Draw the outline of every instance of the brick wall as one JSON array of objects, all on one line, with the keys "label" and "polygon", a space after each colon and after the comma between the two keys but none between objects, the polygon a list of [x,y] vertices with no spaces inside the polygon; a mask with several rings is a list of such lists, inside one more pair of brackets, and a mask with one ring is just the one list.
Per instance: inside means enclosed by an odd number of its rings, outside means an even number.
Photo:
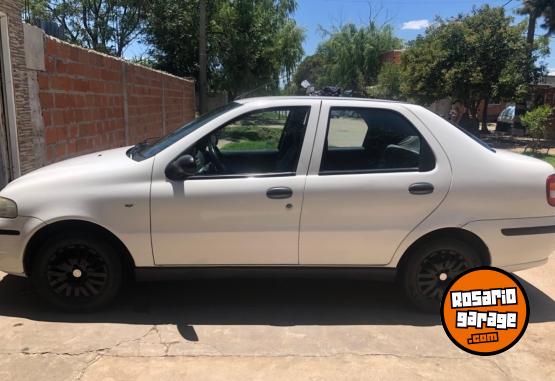
[{"label": "brick wall", "polygon": [[68,44],[52,37],[45,36],[44,51],[45,71],[38,72],[39,95],[44,125],[46,163],[50,163],[81,154],[132,144],[147,138],[161,136],[175,129],[194,118],[195,114],[194,82],[127,62],[123,60]]},{"label": "brick wall", "polygon": [[400,64],[401,62],[401,58],[403,51],[401,50],[391,50],[381,55],[380,59],[380,63],[382,64],[387,62],[389,63]]}]

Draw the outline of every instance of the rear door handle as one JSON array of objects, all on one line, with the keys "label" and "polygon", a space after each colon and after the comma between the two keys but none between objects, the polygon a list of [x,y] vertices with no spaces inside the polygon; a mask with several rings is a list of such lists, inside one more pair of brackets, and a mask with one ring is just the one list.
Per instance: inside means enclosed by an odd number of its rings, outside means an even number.
[{"label": "rear door handle", "polygon": [[293,192],[291,188],[287,187],[275,187],[267,190],[266,194],[268,198],[273,199],[285,199],[290,198],[293,194]]},{"label": "rear door handle", "polygon": [[433,193],[435,187],[431,184],[426,182],[421,182],[419,183],[415,183],[410,185],[408,189],[411,194],[420,195],[428,194]]}]

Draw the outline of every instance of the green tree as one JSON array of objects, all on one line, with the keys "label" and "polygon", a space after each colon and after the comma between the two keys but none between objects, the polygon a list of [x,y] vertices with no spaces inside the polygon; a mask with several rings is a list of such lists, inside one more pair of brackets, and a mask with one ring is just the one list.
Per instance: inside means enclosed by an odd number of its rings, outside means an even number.
[{"label": "green tree", "polygon": [[309,81],[312,84],[319,85],[323,85],[319,82],[323,75],[323,65],[324,67],[323,57],[319,54],[315,54],[310,56],[305,57],[301,63],[297,67],[292,81],[292,85],[298,88],[301,82],[305,80]]},{"label": "green tree", "polygon": [[26,0],[24,11],[24,19],[28,22],[36,24],[41,21],[54,21],[62,27],[68,40],[73,43],[108,54],[122,56],[125,48],[141,34],[143,27],[147,0]]},{"label": "green tree", "polygon": [[[359,27],[353,24],[347,24],[340,28],[335,28],[331,31],[323,31],[329,38],[320,44],[316,51],[317,62],[321,62],[321,67],[312,71],[317,77],[314,82],[319,86],[336,85],[357,91],[364,91],[366,87],[375,83],[381,66],[381,57],[385,52],[403,47],[402,41],[394,35],[393,29],[390,25],[380,26],[374,21],[370,21],[367,26]],[[312,60],[316,58],[306,58]]]},{"label": "green tree", "polygon": [[551,0],[523,0],[522,7],[518,10],[518,14],[529,15],[527,37],[528,44],[533,45],[536,27],[538,18],[543,16],[545,21],[541,26],[546,29],[548,35],[555,35],[555,3]]},{"label": "green tree", "polygon": [[24,0],[23,16],[23,20],[27,23],[37,25],[42,21],[52,21],[52,17],[49,11],[49,0]]},{"label": "green tree", "polygon": [[533,138],[533,142],[532,149],[533,153],[537,153],[539,146],[540,140],[544,138],[546,129],[549,123],[550,118],[553,113],[552,107],[547,105],[543,105],[536,108],[528,112],[520,118],[523,125],[527,128],[528,134]]},{"label": "green tree", "polygon": [[377,84],[368,88],[367,92],[368,96],[374,98],[395,100],[399,100],[403,98],[401,91],[402,72],[399,64],[389,62],[383,64],[377,78]]},{"label": "green tree", "polygon": [[[290,81],[294,69],[303,55],[302,45],[304,33],[291,17],[296,8],[296,0],[238,0],[234,1],[210,0],[207,5],[207,34],[208,78],[210,86],[213,90],[226,90],[231,100],[242,93],[258,89],[278,89],[281,80]],[[198,0],[152,0],[149,12],[146,40],[153,46],[151,53],[159,64],[159,68],[181,76],[198,77]]]},{"label": "green tree", "polygon": [[514,25],[512,17],[506,15],[502,7],[494,8],[486,5],[467,14],[446,20],[438,19],[434,25],[427,30],[425,35],[411,42],[402,59],[403,71],[402,91],[405,95],[427,103],[447,97],[459,98],[468,104],[472,116],[477,117],[477,109],[480,101],[484,101],[482,130],[487,130],[487,105],[491,99],[505,99],[522,100],[527,96],[530,79],[538,80],[546,68],[533,66],[538,57],[545,54],[545,40],[539,41],[534,45],[533,54],[529,56],[526,40],[523,36],[526,26],[525,22]]},{"label": "green tree", "polygon": [[152,58],[146,55],[138,55],[127,60],[132,63],[150,68],[154,68],[156,63],[152,59]]},{"label": "green tree", "polygon": [[[146,28],[145,39],[152,47],[150,53],[159,69],[181,76],[198,78],[198,52],[199,32],[198,28],[199,10],[199,1],[177,0],[155,0],[149,5]],[[217,60],[212,41],[214,37],[214,33],[209,33],[207,52],[209,59],[209,76],[217,65]],[[208,29],[212,28],[214,23],[213,14],[214,1],[208,1]]]},{"label": "green tree", "polygon": [[[523,0],[522,8],[518,9],[518,13],[524,15],[528,15],[527,44],[527,51],[529,59],[531,59],[533,55],[537,19],[543,16],[545,21],[541,26],[547,29],[546,37],[555,34],[555,5],[552,0]],[[530,82],[532,78],[528,78],[528,82]],[[525,73],[526,75],[530,73]]]}]

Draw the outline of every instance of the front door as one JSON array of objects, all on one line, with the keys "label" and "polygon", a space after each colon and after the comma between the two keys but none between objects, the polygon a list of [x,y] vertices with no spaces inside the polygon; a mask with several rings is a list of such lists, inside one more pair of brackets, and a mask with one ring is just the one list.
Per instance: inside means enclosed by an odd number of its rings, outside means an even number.
[{"label": "front door", "polygon": [[251,111],[238,117],[206,135],[183,153],[194,155],[197,167],[197,173],[184,181],[152,180],[152,242],[156,265],[283,265],[298,264],[299,223],[310,150],[318,117],[319,103],[307,101],[306,105],[291,106]]},{"label": "front door", "polygon": [[439,205],[448,190],[451,179],[450,167],[433,137],[417,119],[399,105],[389,106],[375,102],[330,100],[323,102],[320,121],[306,185],[301,222],[300,249],[300,263],[307,265],[384,265],[389,262],[403,239]]}]

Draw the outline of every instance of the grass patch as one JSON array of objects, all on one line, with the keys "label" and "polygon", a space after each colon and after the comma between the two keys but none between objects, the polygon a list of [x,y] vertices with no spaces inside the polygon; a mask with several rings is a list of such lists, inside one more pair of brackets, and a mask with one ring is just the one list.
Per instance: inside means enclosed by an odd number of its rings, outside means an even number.
[{"label": "grass patch", "polygon": [[549,155],[541,153],[537,153],[537,154],[531,152],[527,152],[523,154],[540,159],[545,161],[555,167],[555,155]]},{"label": "grass patch", "polygon": [[276,149],[277,145],[272,142],[243,140],[232,142],[222,147],[221,151],[239,151],[260,150],[269,150]]},{"label": "grass patch", "polygon": [[231,142],[222,147],[222,151],[253,150],[261,150],[276,149],[278,145],[283,129],[277,128],[240,126],[236,127],[223,128],[219,137],[221,139],[230,141]]}]

